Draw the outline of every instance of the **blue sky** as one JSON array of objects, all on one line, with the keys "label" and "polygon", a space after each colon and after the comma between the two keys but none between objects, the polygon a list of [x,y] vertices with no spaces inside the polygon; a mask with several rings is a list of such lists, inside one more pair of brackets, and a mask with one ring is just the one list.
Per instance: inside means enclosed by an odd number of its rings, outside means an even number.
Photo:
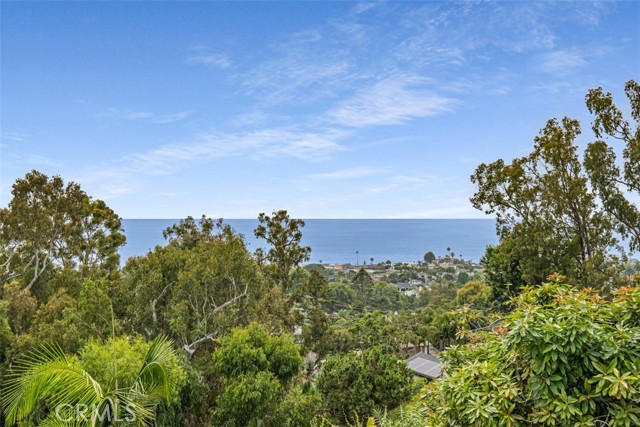
[{"label": "blue sky", "polygon": [[534,137],[549,118],[568,115],[583,120],[584,144],[590,139],[589,116],[583,101],[587,89],[602,86],[626,106],[622,88],[627,79],[640,79],[640,2],[373,2],[1,2],[2,32],[0,206],[7,205],[13,181],[33,168],[77,182],[93,197],[103,199],[123,218],[177,218],[204,213],[212,217],[255,218],[259,212],[285,209],[302,218],[455,218],[484,217],[467,201],[475,189],[468,178],[479,163],[528,154]]}]

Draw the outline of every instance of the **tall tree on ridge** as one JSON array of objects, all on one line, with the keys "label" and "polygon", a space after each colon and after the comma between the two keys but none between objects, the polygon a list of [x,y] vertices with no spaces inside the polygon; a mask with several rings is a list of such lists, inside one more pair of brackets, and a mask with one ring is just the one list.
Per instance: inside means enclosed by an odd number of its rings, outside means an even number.
[{"label": "tall tree on ridge", "polygon": [[7,207],[0,210],[0,281],[5,283],[15,278],[21,278],[27,290],[33,288],[44,273],[53,267],[78,269],[84,274],[95,276],[104,276],[116,270],[119,264],[118,248],[125,243],[125,237],[122,231],[120,218],[101,200],[94,200],[89,196],[74,182],[65,183],[59,176],[49,177],[43,173],[33,170],[22,179],[18,179],[13,186],[12,198]]},{"label": "tall tree on ridge", "polygon": [[[562,121],[550,120],[535,140],[534,151],[527,156],[515,159],[508,165],[501,159],[489,164],[480,164],[470,179],[479,187],[471,200],[475,208],[496,215],[498,233],[501,239],[498,251],[488,252],[483,263],[499,268],[492,273],[494,277],[509,277],[514,272],[521,275],[512,286],[519,287],[522,281],[540,285],[551,272],[559,272],[575,279],[584,286],[611,286],[616,279],[616,270],[619,264],[611,254],[614,249],[620,249],[616,233],[627,242],[631,253],[640,249],[640,210],[634,201],[640,193],[640,86],[634,81],[628,81],[624,88],[631,105],[631,116],[635,124],[635,128],[624,119],[621,111],[613,103],[612,95],[599,88],[589,91],[586,97],[587,108],[596,116],[591,126],[597,138],[610,137],[625,143],[621,157],[622,169],[618,166],[619,159],[613,148],[601,139],[589,144],[581,162],[575,141],[581,131],[579,122],[566,117]],[[509,274],[500,271],[500,265],[509,267]],[[500,262],[493,262],[490,258],[500,254]],[[498,285],[509,287],[508,282]]]},{"label": "tall tree on ridge", "polygon": [[[590,90],[586,97],[586,103],[590,112],[596,116],[592,124],[592,128],[598,140],[589,144],[585,154],[584,164],[591,183],[603,206],[610,215],[618,233],[629,240],[629,246],[632,251],[640,250],[640,211],[637,205],[633,203],[632,198],[640,196],[640,84],[632,80],[625,84],[625,91],[630,103],[631,116],[635,123],[635,129],[624,119],[621,111],[614,105],[611,93],[604,93],[602,88]],[[618,159],[612,146],[608,145],[602,138],[608,136],[625,144],[622,153],[623,168],[622,172],[617,164]]]},{"label": "tall tree on ridge", "polygon": [[259,224],[254,231],[256,237],[263,239],[271,246],[266,253],[261,249],[256,249],[256,255],[259,260],[267,260],[272,267],[272,276],[286,293],[290,290],[291,281],[289,275],[291,271],[301,263],[310,259],[311,247],[301,245],[302,233],[301,229],[305,224],[303,220],[290,218],[286,210],[273,211],[272,217],[260,212],[258,219]]}]

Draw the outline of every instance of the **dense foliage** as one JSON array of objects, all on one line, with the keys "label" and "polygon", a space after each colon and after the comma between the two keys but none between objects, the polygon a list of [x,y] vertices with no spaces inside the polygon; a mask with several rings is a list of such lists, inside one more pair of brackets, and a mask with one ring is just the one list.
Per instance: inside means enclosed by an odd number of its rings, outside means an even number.
[{"label": "dense foliage", "polygon": [[[130,425],[147,423],[155,418],[155,411],[158,405],[171,399],[171,395],[181,387],[181,368],[176,362],[176,356],[171,343],[165,339],[159,337],[146,347],[146,353],[139,353],[139,349],[123,343],[111,343],[101,349],[88,347],[84,353],[88,358],[78,360],[67,355],[58,346],[44,347],[18,362],[3,384],[2,402],[9,425],[17,422],[32,425],[66,426],[75,425],[92,425],[101,426],[116,425],[121,421]],[[97,361],[90,356],[107,350],[106,358]]]},{"label": "dense foliage", "polygon": [[445,353],[446,371],[444,378],[427,389],[424,402],[429,410],[428,426],[528,426],[532,425],[583,426],[628,426],[640,424],[640,288],[620,288],[610,302],[591,289],[575,290],[561,283],[561,277],[555,277],[553,282],[525,290],[517,299],[517,307],[490,331],[478,333],[468,345],[452,348]]},{"label": "dense foliage", "polygon": [[258,425],[266,419],[273,418],[281,401],[286,395],[290,381],[300,372],[302,360],[297,347],[290,336],[282,335],[278,337],[272,337],[257,324],[253,323],[245,329],[236,329],[228,336],[220,339],[220,347],[213,355],[213,369],[220,379],[220,390],[217,397],[217,408],[214,415],[214,420],[218,425],[243,427]]},{"label": "dense foliage", "polygon": [[385,408],[392,409],[408,399],[412,390],[412,376],[403,360],[386,353],[382,347],[374,347],[364,351],[360,354],[353,352],[331,357],[326,360],[323,370],[318,380],[318,387],[325,399],[326,404],[331,414],[338,420],[350,422],[364,418],[376,408]]}]

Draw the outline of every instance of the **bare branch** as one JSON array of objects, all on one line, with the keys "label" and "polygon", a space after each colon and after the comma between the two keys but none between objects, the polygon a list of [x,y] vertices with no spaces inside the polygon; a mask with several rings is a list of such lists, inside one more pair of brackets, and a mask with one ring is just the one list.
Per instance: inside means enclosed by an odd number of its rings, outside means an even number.
[{"label": "bare branch", "polygon": [[[210,334],[206,334],[202,337],[190,343],[183,346],[184,351],[188,358],[192,357],[197,349],[203,342],[208,341],[216,342],[215,334],[211,333]],[[243,292],[235,296],[221,305],[216,307],[210,312],[208,317],[211,317],[225,308],[236,303],[237,302],[248,295],[248,283],[246,283]],[[236,284],[234,279],[230,277],[230,281],[231,281],[235,290]]]}]

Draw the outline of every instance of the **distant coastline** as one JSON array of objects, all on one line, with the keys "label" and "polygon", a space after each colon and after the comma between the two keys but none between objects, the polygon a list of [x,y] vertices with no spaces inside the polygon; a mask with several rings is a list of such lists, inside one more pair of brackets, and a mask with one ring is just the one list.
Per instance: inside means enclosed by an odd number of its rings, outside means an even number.
[{"label": "distant coastline", "polygon": [[[374,263],[387,261],[398,262],[420,261],[427,251],[432,251],[439,256],[445,255],[448,248],[458,256],[471,261],[478,262],[484,253],[487,245],[495,245],[498,241],[495,231],[495,220],[491,219],[305,219],[306,224],[303,230],[303,243],[312,247],[310,263],[335,264],[352,264],[356,265],[369,264],[372,257]],[[128,243],[120,251],[123,264],[128,257],[143,255],[156,246],[166,244],[161,232],[167,227],[179,221],[179,219],[123,219],[123,226]],[[225,219],[224,222],[231,225],[237,232],[244,235],[250,252],[263,246],[263,242],[254,238],[253,231],[257,224],[257,219]]]}]

